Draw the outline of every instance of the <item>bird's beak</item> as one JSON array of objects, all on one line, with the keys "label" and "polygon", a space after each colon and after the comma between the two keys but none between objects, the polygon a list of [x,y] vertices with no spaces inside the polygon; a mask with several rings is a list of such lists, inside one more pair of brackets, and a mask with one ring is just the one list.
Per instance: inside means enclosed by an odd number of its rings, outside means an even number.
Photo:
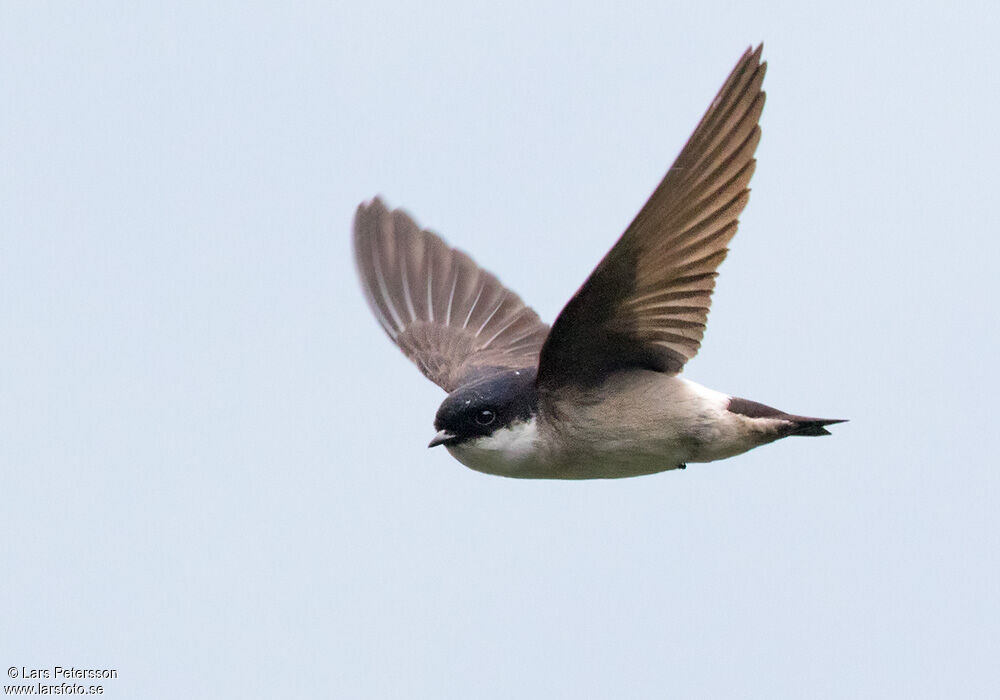
[{"label": "bird's beak", "polygon": [[431,441],[428,446],[430,448],[443,444],[447,444],[455,439],[455,435],[445,430],[440,430]]}]

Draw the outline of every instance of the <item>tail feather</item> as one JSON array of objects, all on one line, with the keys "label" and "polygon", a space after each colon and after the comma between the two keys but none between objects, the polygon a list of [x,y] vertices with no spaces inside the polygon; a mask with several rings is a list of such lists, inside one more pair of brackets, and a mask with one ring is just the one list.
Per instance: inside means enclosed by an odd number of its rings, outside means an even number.
[{"label": "tail feather", "polygon": [[813,436],[831,435],[825,426],[844,422],[848,419],[825,419],[793,415],[759,403],[736,397],[731,397],[727,409],[731,412],[753,418],[769,418],[787,421],[791,424],[786,435]]},{"label": "tail feather", "polygon": [[806,418],[794,416],[777,416],[787,420],[793,421],[793,427],[788,434],[802,436],[821,436],[832,434],[824,426],[845,422],[848,419],[824,419]]}]

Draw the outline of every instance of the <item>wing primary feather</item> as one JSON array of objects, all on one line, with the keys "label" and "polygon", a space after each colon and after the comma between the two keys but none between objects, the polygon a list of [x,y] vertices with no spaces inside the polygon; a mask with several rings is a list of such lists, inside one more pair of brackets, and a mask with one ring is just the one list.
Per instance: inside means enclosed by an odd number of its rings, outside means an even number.
[{"label": "wing primary feather", "polygon": [[500,309],[507,298],[508,292],[504,290],[498,302],[493,310],[482,324],[480,325],[475,334],[478,337]]},{"label": "wing primary feather", "polygon": [[[632,306],[643,306],[652,301],[660,300],[666,302],[685,299],[706,294],[706,289],[699,287],[691,289],[682,288],[677,290],[671,289],[667,291],[657,290],[630,298],[627,303]],[[688,278],[684,285],[691,283],[698,282],[705,283],[706,279],[711,280],[711,276],[702,275]],[[681,282],[674,286],[681,287]]]},{"label": "wing primary feather", "polygon": [[[729,82],[722,88],[674,164],[667,173],[676,179],[675,187],[666,192],[654,192],[651,202],[680,189],[691,191],[713,171],[703,172],[702,165],[717,156],[717,151],[725,145],[726,139],[732,136],[732,131],[727,131],[726,126],[731,123],[730,116],[743,100],[752,98],[751,107],[760,102],[753,121],[757,119],[763,107],[763,99],[758,91],[766,70],[766,63],[755,66],[753,73],[749,74],[752,82],[744,86],[742,78],[747,77],[746,72],[732,75],[737,79]],[[672,204],[665,207],[656,207],[656,219],[661,221],[675,218],[678,212],[683,210],[688,203],[684,198],[674,198]],[[752,55],[759,58],[759,50]]]},{"label": "wing primary feather", "polygon": [[430,256],[426,255],[426,274],[427,282],[426,286],[427,300],[428,320],[433,323],[435,320],[433,293],[433,262]]},{"label": "wing primary feather", "polygon": [[477,292],[464,321],[461,328],[468,328],[469,321],[470,321],[478,303],[482,295],[482,293],[485,287],[485,280],[481,280]]},{"label": "wing primary feather", "polygon": [[[391,298],[383,269],[382,268],[381,259],[376,248],[377,244],[377,239],[373,237],[372,242],[374,270],[378,287],[386,306],[386,310],[389,312],[393,319],[392,330],[389,335],[395,340],[403,326],[403,323],[396,310]],[[389,331],[389,327],[385,330]]]},{"label": "wing primary feather", "polygon": [[[730,132],[719,142],[714,151],[700,159],[699,166],[703,163],[713,163],[711,167],[692,167],[695,178],[686,184],[693,190],[706,183],[722,180],[727,183],[730,177],[729,172],[734,170],[738,172],[743,169],[758,145],[761,133],[757,122],[764,103],[764,93],[760,93],[754,104],[753,112],[745,115],[737,132]],[[685,205],[677,211],[687,211],[708,199],[715,193],[709,184],[704,195],[681,203]],[[746,135],[741,134],[743,130],[747,130]]]},{"label": "wing primary feather", "polygon": [[536,382],[543,395],[558,386],[573,385],[584,387],[598,385],[609,372],[630,367],[643,367],[676,374],[697,353],[705,328],[716,277],[749,196],[749,184],[756,165],[754,153],[760,139],[759,121],[766,97],[762,89],[767,64],[761,61],[762,45],[743,52],[672,165],[623,234],[558,316],[542,348]]},{"label": "wing primary feather", "polygon": [[[756,159],[751,158],[743,161],[736,173],[727,178],[719,177],[714,179],[719,182],[711,191],[691,202],[685,210],[681,212],[681,216],[705,206],[712,200],[730,201],[747,188],[751,178],[756,168]],[[759,139],[759,129],[756,133]]]},{"label": "wing primary feather", "polygon": [[401,286],[406,309],[409,311],[411,323],[417,321],[418,317],[414,306],[409,284],[407,270],[407,266],[405,263],[400,265]]},{"label": "wing primary feather", "polygon": [[456,289],[458,282],[457,275],[453,277],[451,288],[449,295],[445,323],[446,326],[450,326],[451,322],[452,306]]}]

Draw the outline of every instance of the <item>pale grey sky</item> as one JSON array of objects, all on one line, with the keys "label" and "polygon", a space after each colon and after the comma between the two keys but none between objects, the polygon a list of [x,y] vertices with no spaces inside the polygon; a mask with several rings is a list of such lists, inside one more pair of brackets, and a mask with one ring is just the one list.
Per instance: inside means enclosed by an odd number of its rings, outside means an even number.
[{"label": "pale grey sky", "polygon": [[[105,697],[607,698],[987,697],[1000,683],[996,427],[997,295],[998,11],[993,3],[783,3],[507,4],[295,3],[279,5],[4,2],[0,7],[0,273],[0,555],[0,665],[118,668]],[[476,474],[427,444],[441,394],[386,339],[363,302],[350,257],[349,224],[357,203],[378,193],[475,256],[551,321],[658,182],[744,48],[761,40],[770,69],[753,195],[721,275],[703,349],[685,374],[700,383],[796,412],[852,418],[826,439],[789,439],[728,461],[619,482],[522,482]]]}]

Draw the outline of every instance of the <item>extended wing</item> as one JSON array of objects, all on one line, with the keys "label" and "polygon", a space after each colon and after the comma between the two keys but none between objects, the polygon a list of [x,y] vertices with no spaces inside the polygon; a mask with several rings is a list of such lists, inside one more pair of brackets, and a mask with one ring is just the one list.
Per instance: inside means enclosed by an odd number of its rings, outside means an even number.
[{"label": "extended wing", "polygon": [[549,329],[529,306],[464,253],[450,247],[434,234],[421,228],[402,210],[389,211],[378,198],[359,206],[354,223],[354,251],[361,282],[370,307],[388,335],[429,379],[449,392],[485,372],[503,368],[536,367],[541,347]]},{"label": "extended wing", "polygon": [[766,68],[760,48],[744,53],[671,168],[626,231],[559,315],[541,351],[537,383],[540,388],[596,384],[612,370],[630,367],[642,367],[675,374],[697,353],[705,328],[718,267],[728,252],[727,245],[737,230],[738,216],[748,201],[748,185],[755,166],[754,152],[760,137],[758,122],[766,98],[761,86]]}]

